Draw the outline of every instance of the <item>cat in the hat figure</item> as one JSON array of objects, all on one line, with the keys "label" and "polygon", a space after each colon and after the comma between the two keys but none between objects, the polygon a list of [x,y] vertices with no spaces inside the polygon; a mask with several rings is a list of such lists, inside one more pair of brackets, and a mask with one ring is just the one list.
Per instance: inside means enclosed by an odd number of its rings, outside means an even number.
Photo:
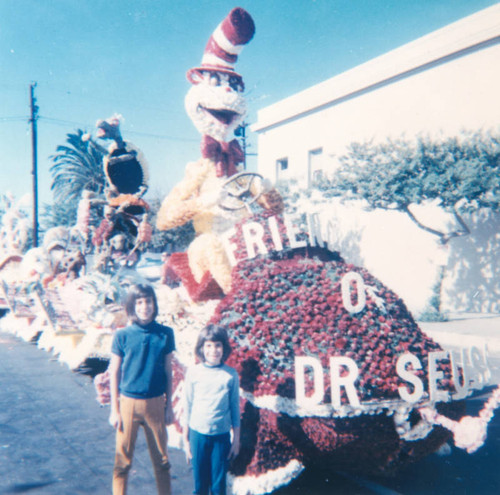
[{"label": "cat in the hat figure", "polygon": [[168,230],[192,221],[197,236],[187,249],[187,257],[177,252],[169,258],[170,268],[175,271],[195,301],[221,296],[229,291],[231,286],[231,266],[223,246],[222,234],[232,227],[234,223],[250,213],[243,207],[226,207],[222,204],[224,199],[231,201],[231,187],[242,188],[254,196],[260,206],[277,212],[281,211],[283,206],[280,195],[264,181],[250,173],[241,175],[244,156],[238,141],[233,136],[235,130],[241,125],[246,114],[243,77],[235,71],[234,66],[242,49],[254,36],[255,26],[252,18],[243,8],[234,8],[219,25],[209,39],[204,52],[201,65],[188,71],[187,76],[192,85],[185,98],[186,110],[193,123],[202,136],[201,145],[201,158],[187,165],[184,178],[163,201],[157,217],[157,227],[161,230]]}]

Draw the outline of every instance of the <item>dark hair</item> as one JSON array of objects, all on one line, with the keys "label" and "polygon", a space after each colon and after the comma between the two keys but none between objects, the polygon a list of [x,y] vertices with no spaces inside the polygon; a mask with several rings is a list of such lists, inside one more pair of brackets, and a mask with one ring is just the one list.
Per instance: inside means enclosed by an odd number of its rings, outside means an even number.
[{"label": "dark hair", "polygon": [[152,298],[154,305],[154,309],[153,316],[152,320],[155,320],[158,314],[158,305],[156,296],[154,290],[151,286],[143,284],[137,284],[130,287],[129,291],[126,297],[124,306],[128,317],[133,323],[139,324],[141,322],[137,317],[135,310],[136,303],[137,299],[144,298]]},{"label": "dark hair", "polygon": [[206,341],[219,342],[223,344],[223,351],[222,362],[225,362],[232,350],[231,347],[226,329],[223,327],[212,324],[209,324],[201,331],[198,337],[195,348],[195,354],[203,363],[205,360],[203,351],[203,347]]}]

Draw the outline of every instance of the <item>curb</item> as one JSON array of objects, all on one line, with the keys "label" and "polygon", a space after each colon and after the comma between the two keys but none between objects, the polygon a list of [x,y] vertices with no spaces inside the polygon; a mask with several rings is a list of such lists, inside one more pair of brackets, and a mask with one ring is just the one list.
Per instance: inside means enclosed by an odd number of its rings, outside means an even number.
[{"label": "curb", "polygon": [[485,337],[476,335],[431,330],[423,329],[424,333],[441,345],[445,347],[453,347],[464,348],[477,347],[482,350],[486,346],[489,355],[494,355],[492,354],[500,355],[500,338]]}]

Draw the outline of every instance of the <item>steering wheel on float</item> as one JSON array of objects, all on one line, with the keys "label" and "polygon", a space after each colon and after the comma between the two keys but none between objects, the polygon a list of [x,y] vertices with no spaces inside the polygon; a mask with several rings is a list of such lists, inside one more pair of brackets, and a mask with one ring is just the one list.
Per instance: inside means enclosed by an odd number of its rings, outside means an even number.
[{"label": "steering wheel on float", "polygon": [[265,190],[263,176],[257,173],[244,171],[230,177],[222,186],[221,196],[218,202],[218,206],[225,210],[236,211],[245,208],[252,214],[251,205],[255,204]]}]

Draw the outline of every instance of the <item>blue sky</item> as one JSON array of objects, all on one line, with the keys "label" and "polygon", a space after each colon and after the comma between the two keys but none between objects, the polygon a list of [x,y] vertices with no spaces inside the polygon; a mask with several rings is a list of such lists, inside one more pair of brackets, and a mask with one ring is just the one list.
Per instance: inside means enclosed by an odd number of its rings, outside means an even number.
[{"label": "blue sky", "polygon": [[[249,107],[248,123],[255,123],[258,110],[281,99],[336,75],[470,14],[497,3],[489,0],[254,0],[240,2],[221,0],[0,0],[0,193],[10,191],[18,197],[31,191],[31,140],[29,123],[29,85],[36,81],[36,95],[39,108],[38,139],[39,193],[41,203],[51,202],[50,157],[70,132],[78,129],[93,130],[96,120],[117,113],[123,114],[122,135],[144,151],[150,166],[150,194],[163,197],[183,175],[185,164],[198,158],[200,137],[184,111],[184,97],[189,87],[184,73],[200,63],[205,45],[212,31],[234,6],[240,6],[248,10],[256,22],[256,35],[240,55],[236,69],[244,77]],[[257,152],[255,135],[250,137],[251,152]]]}]

